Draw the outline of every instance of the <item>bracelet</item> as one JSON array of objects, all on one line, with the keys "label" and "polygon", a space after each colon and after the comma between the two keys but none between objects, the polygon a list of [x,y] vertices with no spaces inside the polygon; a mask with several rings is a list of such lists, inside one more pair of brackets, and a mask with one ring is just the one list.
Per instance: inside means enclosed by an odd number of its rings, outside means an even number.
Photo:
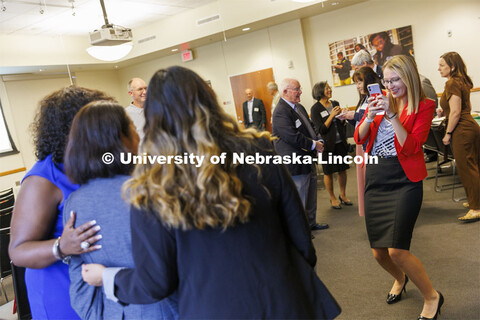
[{"label": "bracelet", "polygon": [[393,116],[389,117],[387,113],[385,116],[388,120],[394,119],[397,115],[397,114],[396,112]]},{"label": "bracelet", "polygon": [[71,260],[71,256],[64,256],[61,251],[59,245],[61,237],[58,237],[55,241],[52,247],[52,252],[54,256],[57,260],[62,260],[63,263],[68,264],[69,264],[70,260]]},{"label": "bracelet", "polygon": [[57,260],[61,260],[63,259],[60,252],[59,248],[59,244],[60,240],[61,237],[58,237],[55,241],[52,247],[52,251],[53,255]]},{"label": "bracelet", "polygon": [[365,122],[370,123],[374,121],[374,119],[369,119],[367,116],[365,119]]}]

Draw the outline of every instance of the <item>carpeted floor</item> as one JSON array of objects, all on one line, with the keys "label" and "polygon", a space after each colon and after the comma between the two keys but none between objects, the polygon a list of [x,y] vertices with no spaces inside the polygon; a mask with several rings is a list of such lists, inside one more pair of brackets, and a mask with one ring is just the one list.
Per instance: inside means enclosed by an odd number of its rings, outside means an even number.
[{"label": "carpeted floor", "polygon": [[[315,232],[314,242],[318,258],[317,271],[319,276],[336,298],[343,310],[338,319],[342,320],[405,319],[417,319],[423,305],[423,299],[419,291],[411,281],[406,285],[407,293],[398,304],[390,305],[385,303],[386,296],[393,283],[393,278],[378,265],[372,256],[365,228],[364,218],[358,216],[356,181],[356,170],[353,166],[348,172],[347,195],[355,204],[351,207],[344,206],[341,210],[331,209],[327,190],[319,190],[317,221],[329,223],[330,229]],[[434,192],[434,179],[426,179],[424,183],[424,198],[422,208],[414,230],[411,248],[411,252],[418,257],[423,264],[435,288],[443,293],[445,300],[439,319],[480,319],[480,222],[465,224],[456,219],[468,211],[462,207],[462,202],[452,202],[452,189],[439,192]],[[429,176],[435,176],[435,162],[427,164]],[[461,186],[455,190],[455,197],[466,195]],[[449,183],[452,176],[440,178],[440,183]],[[338,197],[338,182],[335,178],[335,190]]]},{"label": "carpeted floor", "polygon": [[[393,283],[393,279],[376,263],[372,256],[365,229],[364,218],[358,216],[355,167],[348,170],[347,196],[355,203],[352,207],[343,206],[341,210],[331,209],[326,190],[318,190],[318,208],[317,221],[330,223],[330,229],[315,232],[314,242],[318,256],[317,271],[320,277],[336,298],[343,310],[338,319],[343,320],[417,319],[424,303],[421,294],[411,282],[407,286],[407,293],[398,304],[390,305],[385,304],[386,295]],[[451,189],[438,193],[434,191],[434,179],[426,179],[424,183],[424,201],[413,235],[411,250],[422,262],[435,287],[443,293],[445,300],[440,319],[471,320],[480,319],[480,222],[465,224],[457,222],[457,218],[468,211],[462,207],[462,202],[455,203],[451,199]],[[9,305],[0,310],[0,319],[15,319]],[[13,299],[13,290],[10,276],[4,282],[9,300]],[[435,163],[428,163],[429,176],[435,176]],[[450,177],[443,177],[439,182],[444,183],[450,182]],[[461,187],[456,192],[458,196],[465,195]],[[338,182],[335,178],[335,189],[338,197]],[[1,294],[0,304],[5,303],[5,298]]]}]

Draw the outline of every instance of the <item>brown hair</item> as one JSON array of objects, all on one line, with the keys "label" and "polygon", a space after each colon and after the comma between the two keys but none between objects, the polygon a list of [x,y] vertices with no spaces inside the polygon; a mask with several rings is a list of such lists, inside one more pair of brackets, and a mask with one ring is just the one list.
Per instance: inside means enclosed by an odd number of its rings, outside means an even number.
[{"label": "brown hair", "polygon": [[[133,164],[123,164],[121,161],[121,154],[130,152],[123,142],[121,137],[131,138],[130,127],[130,120],[123,107],[116,103],[109,101],[96,101],[84,106],[77,114],[73,120],[66,149],[64,162],[66,173],[72,182],[79,184],[86,184],[90,179],[99,178],[108,178],[120,174],[129,174],[133,169]],[[102,157],[107,152],[111,153],[114,158],[113,163],[105,164]]]},{"label": "brown hair", "polygon": [[[233,152],[252,154],[258,150],[267,150],[261,145],[263,138],[271,139],[269,133],[256,131],[252,129],[242,130],[234,119],[225,113],[218,103],[214,92],[198,74],[186,68],[176,66],[157,71],[150,81],[145,104],[145,137],[142,144],[142,152],[149,154],[171,156],[189,154],[205,156],[205,160],[201,166],[186,163],[156,164],[146,164],[135,168],[132,179],[126,182],[124,192],[133,205],[155,215],[168,227],[187,229],[199,229],[220,227],[224,229],[237,223],[245,223],[249,220],[251,202],[243,195],[243,185],[237,174],[238,164],[233,163],[232,156]],[[225,164],[214,164],[210,162],[211,157],[220,155],[226,153]]]},{"label": "brown hair", "polygon": [[467,68],[461,56],[456,52],[447,52],[441,56],[447,64],[451,69],[450,76],[460,78],[469,89],[473,88],[473,83],[471,79],[467,73]]},{"label": "brown hair", "polygon": [[[367,86],[370,84],[377,83],[379,84],[381,89],[384,89],[384,85],[383,85],[379,76],[378,75],[372,68],[368,67],[362,67],[358,69],[357,69],[353,75],[352,78],[354,82],[358,80],[363,82],[363,86],[364,92],[368,92]],[[363,101],[366,95],[361,95],[363,94],[359,93],[359,100],[357,104],[357,108],[355,109],[358,109]]]}]

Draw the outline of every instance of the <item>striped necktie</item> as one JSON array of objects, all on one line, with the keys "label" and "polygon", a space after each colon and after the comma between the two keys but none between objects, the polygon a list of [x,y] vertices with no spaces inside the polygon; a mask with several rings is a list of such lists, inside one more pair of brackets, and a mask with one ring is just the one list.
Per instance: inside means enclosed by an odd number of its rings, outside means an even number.
[{"label": "striped necktie", "polygon": [[317,135],[316,135],[314,130],[311,125],[310,120],[303,115],[298,109],[296,105],[295,105],[294,109],[299,116],[306,127],[310,135],[310,138],[315,139],[317,138]]}]

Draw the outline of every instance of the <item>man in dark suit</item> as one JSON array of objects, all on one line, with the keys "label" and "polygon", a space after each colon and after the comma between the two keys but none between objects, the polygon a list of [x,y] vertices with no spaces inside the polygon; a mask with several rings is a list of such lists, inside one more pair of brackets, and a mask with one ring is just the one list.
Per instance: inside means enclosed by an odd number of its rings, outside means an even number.
[{"label": "man in dark suit", "polygon": [[243,111],[245,128],[254,127],[260,131],[264,131],[266,124],[266,113],[264,105],[262,100],[253,97],[253,91],[249,88],[245,90],[245,92],[248,100],[243,103]]},{"label": "man in dark suit", "polygon": [[[274,142],[276,151],[279,155],[286,156],[291,156],[294,154],[301,156],[309,156],[316,157],[317,152],[323,152],[323,141],[317,138],[308,115],[304,107],[299,103],[302,92],[299,82],[295,79],[290,79],[286,78],[281,82],[279,90],[282,97],[279,101],[274,111],[273,118],[273,135],[278,138]],[[287,168],[291,174],[303,203],[307,217],[309,221],[311,230],[319,230],[328,228],[328,224],[318,224],[316,221],[317,199],[317,187],[316,164],[303,164],[286,164]]]}]

